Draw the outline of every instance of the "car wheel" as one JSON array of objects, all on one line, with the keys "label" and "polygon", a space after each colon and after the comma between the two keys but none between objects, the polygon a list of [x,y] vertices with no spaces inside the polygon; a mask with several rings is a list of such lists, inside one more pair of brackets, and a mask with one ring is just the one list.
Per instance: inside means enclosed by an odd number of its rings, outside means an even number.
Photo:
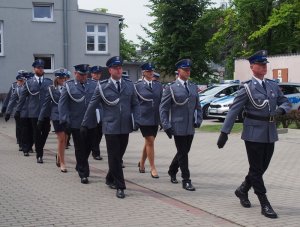
[{"label": "car wheel", "polygon": [[203,114],[203,119],[208,119],[208,109],[209,105],[210,104],[206,105],[202,108]]}]

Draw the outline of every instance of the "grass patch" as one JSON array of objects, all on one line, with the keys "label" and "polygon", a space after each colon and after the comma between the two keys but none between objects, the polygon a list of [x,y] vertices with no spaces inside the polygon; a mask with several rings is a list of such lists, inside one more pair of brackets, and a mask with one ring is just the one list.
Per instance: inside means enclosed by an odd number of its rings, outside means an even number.
[{"label": "grass patch", "polygon": [[[223,124],[220,124],[216,125],[204,125],[200,127],[199,131],[206,132],[220,132],[222,125]],[[231,133],[239,133],[241,132],[243,128],[243,124],[241,123],[235,123],[232,129]]]}]

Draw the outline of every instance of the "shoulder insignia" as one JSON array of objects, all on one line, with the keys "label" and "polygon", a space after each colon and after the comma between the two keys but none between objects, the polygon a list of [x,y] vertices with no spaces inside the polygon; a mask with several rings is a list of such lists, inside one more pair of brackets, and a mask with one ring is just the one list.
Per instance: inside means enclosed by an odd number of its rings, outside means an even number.
[{"label": "shoulder insignia", "polygon": [[131,82],[133,81],[127,78],[121,78],[124,80],[130,82]]}]

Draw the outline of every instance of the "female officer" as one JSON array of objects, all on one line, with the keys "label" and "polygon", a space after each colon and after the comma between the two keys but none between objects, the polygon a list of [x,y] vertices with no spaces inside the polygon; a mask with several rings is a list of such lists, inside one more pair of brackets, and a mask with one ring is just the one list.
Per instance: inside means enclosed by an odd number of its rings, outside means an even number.
[{"label": "female officer", "polygon": [[42,107],[39,117],[38,126],[39,128],[43,123],[44,117],[45,117],[47,113],[51,112],[51,114],[50,118],[52,121],[54,128],[54,130],[57,136],[58,142],[58,153],[56,156],[56,163],[57,167],[60,167],[61,171],[62,172],[66,174],[67,170],[65,166],[64,154],[66,145],[66,141],[67,137],[65,132],[65,128],[59,122],[58,102],[61,94],[61,90],[65,81],[66,81],[67,70],[62,68],[61,69],[55,70],[55,76],[54,85],[50,86],[46,97],[45,102]]},{"label": "female officer", "polygon": [[144,63],[141,67],[143,74],[143,79],[136,82],[135,85],[135,90],[139,100],[141,114],[140,125],[140,129],[142,134],[145,139],[145,142],[140,162],[138,164],[140,174],[141,173],[145,173],[145,162],[148,157],[150,165],[151,170],[150,171],[152,178],[159,178],[154,162],[154,141],[157,134],[158,128],[159,123],[160,125],[159,110],[159,105],[161,100],[163,88],[160,82],[152,80],[153,76],[154,65],[150,63]]}]

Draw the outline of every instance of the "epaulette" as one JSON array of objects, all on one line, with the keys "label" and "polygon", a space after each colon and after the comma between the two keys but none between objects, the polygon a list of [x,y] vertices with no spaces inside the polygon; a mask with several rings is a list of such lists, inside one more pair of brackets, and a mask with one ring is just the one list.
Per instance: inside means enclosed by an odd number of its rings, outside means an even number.
[{"label": "epaulette", "polygon": [[134,84],[137,84],[143,81],[141,80],[137,80],[139,81],[135,81]]},{"label": "epaulette", "polygon": [[156,80],[153,80],[152,83],[157,83],[161,84],[161,82]]},{"label": "epaulette", "polygon": [[100,80],[100,84],[104,84],[104,83],[108,82],[108,79],[106,79],[101,81]]},{"label": "epaulette", "polygon": [[190,83],[197,86],[198,85],[194,82],[190,81],[188,82]]},{"label": "epaulette", "polygon": [[74,79],[71,79],[66,81],[64,82],[66,83],[74,82]]},{"label": "epaulette", "polygon": [[132,82],[133,81],[127,78],[121,78],[126,81]]},{"label": "epaulette", "polygon": [[276,80],[272,79],[270,79],[266,78],[265,80],[269,82],[272,82],[277,84]]},{"label": "epaulette", "polygon": [[241,82],[241,84],[243,84],[251,82],[252,80],[251,79],[246,81]]}]

